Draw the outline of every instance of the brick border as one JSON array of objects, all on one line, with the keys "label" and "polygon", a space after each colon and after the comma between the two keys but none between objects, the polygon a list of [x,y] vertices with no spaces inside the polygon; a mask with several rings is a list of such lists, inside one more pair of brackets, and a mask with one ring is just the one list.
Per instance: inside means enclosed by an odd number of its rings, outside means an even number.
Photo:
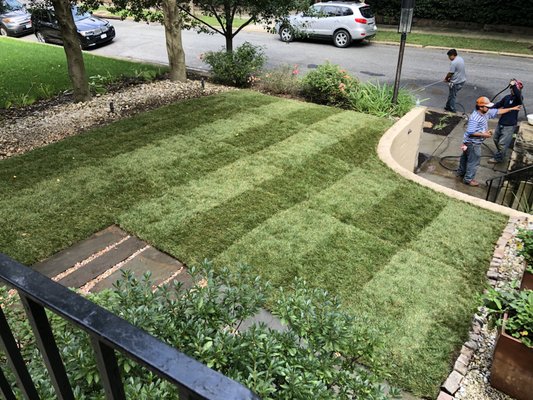
[{"label": "brick border", "polygon": [[[459,389],[462,381],[467,373],[470,362],[479,345],[481,329],[483,325],[485,316],[478,313],[473,316],[471,328],[469,332],[469,338],[463,345],[456,361],[455,361],[453,369],[441,386],[441,390],[436,400],[452,400]],[[527,217],[519,216],[509,218],[507,225],[496,244],[491,262],[486,275],[488,284],[496,289],[497,284],[501,277],[499,269],[503,262],[505,249],[509,241],[515,236],[514,232],[518,224],[529,220]]]}]

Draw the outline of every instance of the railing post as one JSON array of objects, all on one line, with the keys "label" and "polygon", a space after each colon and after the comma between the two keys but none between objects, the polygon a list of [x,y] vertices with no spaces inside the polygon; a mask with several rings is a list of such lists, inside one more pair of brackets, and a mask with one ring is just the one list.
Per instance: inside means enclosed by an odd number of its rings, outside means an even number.
[{"label": "railing post", "polygon": [[97,365],[106,396],[107,400],[126,400],[123,383],[114,350],[103,343],[95,337],[91,336],[91,344],[95,352]]},{"label": "railing post", "polygon": [[44,361],[59,400],[74,400],[74,396],[72,390],[64,365],[59,353],[44,307],[43,307],[19,292],[22,303],[24,307],[36,339],[36,342]]},{"label": "railing post", "polygon": [[[10,367],[15,376],[17,384],[24,396],[28,400],[39,400],[39,396],[21,355],[2,308],[0,306],[0,346],[6,355]],[[15,397],[7,380],[1,370],[0,373],[0,388],[6,400],[15,399]]]},{"label": "railing post", "polygon": [[16,399],[15,395],[14,395],[10,385],[5,376],[2,370],[0,368],[0,393],[5,399],[6,400],[16,400]]}]

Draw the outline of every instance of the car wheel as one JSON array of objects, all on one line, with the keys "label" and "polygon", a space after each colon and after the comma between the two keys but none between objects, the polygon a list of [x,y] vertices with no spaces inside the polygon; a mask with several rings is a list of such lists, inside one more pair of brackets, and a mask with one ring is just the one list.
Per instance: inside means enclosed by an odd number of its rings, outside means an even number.
[{"label": "car wheel", "polygon": [[341,30],[336,31],[333,37],[333,41],[336,47],[342,48],[346,48],[350,45],[352,40],[350,34],[345,30],[341,29]]},{"label": "car wheel", "polygon": [[46,43],[46,40],[42,33],[40,31],[36,31],[35,34],[38,41],[42,43]]},{"label": "car wheel", "polygon": [[9,36],[7,29],[3,26],[0,26],[0,36]]},{"label": "car wheel", "polygon": [[292,42],[294,39],[294,32],[292,27],[288,26],[282,26],[279,33],[280,37],[283,42]]}]

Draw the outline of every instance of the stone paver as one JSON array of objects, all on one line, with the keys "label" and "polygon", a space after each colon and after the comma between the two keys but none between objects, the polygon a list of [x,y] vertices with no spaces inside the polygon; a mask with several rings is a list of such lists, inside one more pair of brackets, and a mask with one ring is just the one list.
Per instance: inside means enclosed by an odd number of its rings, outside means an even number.
[{"label": "stone paver", "polygon": [[86,286],[83,290],[95,292],[110,288],[121,277],[122,271],[129,270],[138,278],[142,277],[145,272],[150,271],[152,280],[155,285],[173,281],[182,282],[184,288],[190,287],[193,281],[182,263],[168,255],[150,246],[145,242],[133,236],[129,237],[128,233],[116,226],[111,226],[72,246],[56,254],[48,259],[35,264],[33,268],[64,285],[68,287],[80,288]]},{"label": "stone paver", "polygon": [[191,286],[191,279],[187,272],[185,267],[182,263],[168,255],[150,246],[149,248],[137,256],[127,262],[116,271],[103,280],[95,284],[91,291],[96,292],[111,288],[114,283],[122,277],[122,271],[131,271],[136,278],[141,278],[146,271],[151,271],[151,280],[155,285],[159,285],[167,281],[167,279],[173,276],[172,280],[178,281],[183,283],[183,287],[187,288]]},{"label": "stone paver", "polygon": [[62,251],[43,261],[34,264],[32,268],[45,275],[51,278],[65,271],[94,254],[119,241],[127,236],[127,233],[122,230],[118,227],[113,225],[102,231],[96,233],[90,237]]}]

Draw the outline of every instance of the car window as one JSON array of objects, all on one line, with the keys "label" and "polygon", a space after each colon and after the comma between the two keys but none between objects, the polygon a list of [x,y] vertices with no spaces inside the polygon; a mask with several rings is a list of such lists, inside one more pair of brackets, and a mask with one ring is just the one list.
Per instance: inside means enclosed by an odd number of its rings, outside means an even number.
[{"label": "car window", "polygon": [[353,15],[354,14],[352,9],[348,7],[339,7],[340,9],[340,15],[345,16]]},{"label": "car window", "polygon": [[303,16],[315,16],[315,17],[321,14],[322,10],[322,7],[319,5],[312,5],[307,11],[303,12]]},{"label": "car window", "polygon": [[339,16],[341,15],[341,12],[340,7],[332,6],[324,6],[322,12],[326,17]]},{"label": "car window", "polygon": [[15,0],[5,0],[0,3],[0,11],[5,12],[14,11],[23,9],[23,6],[19,1]]},{"label": "car window", "polygon": [[372,18],[374,17],[374,13],[373,12],[369,6],[363,6],[365,7],[360,7],[360,9],[359,9],[363,17],[368,18]]}]

